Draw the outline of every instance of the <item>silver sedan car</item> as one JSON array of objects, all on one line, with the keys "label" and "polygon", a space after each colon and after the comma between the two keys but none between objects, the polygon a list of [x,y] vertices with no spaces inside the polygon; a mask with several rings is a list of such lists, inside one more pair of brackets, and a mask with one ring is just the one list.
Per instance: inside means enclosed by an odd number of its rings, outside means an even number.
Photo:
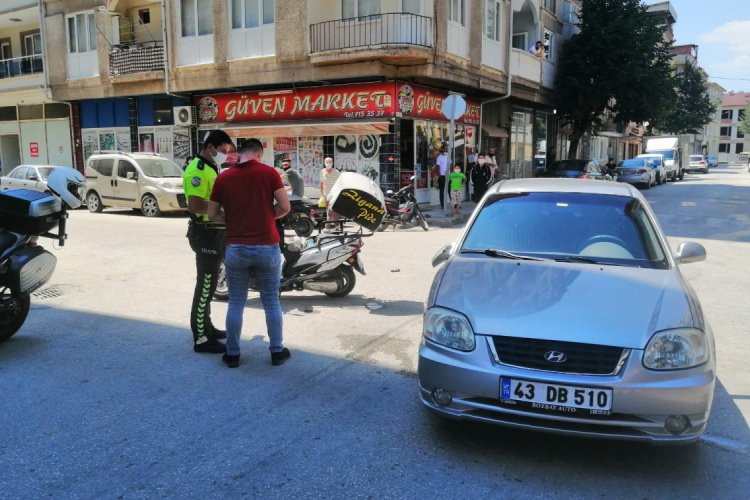
[{"label": "silver sedan car", "polygon": [[6,176],[0,177],[0,189],[28,189],[43,192],[47,190],[47,179],[52,170],[59,167],[48,165],[20,165],[15,168]]},{"label": "silver sedan car", "polygon": [[715,387],[715,351],[712,331],[705,321],[697,297],[680,272],[679,264],[705,260],[705,249],[697,243],[685,242],[673,254],[645,198],[629,184],[561,179],[521,179],[498,183],[487,193],[457,242],[444,247],[433,259],[433,266],[441,265],[432,284],[423,323],[423,336],[419,352],[418,376],[421,401],[431,411],[445,417],[493,423],[512,427],[574,435],[654,442],[689,443],[699,438],[706,426]]}]

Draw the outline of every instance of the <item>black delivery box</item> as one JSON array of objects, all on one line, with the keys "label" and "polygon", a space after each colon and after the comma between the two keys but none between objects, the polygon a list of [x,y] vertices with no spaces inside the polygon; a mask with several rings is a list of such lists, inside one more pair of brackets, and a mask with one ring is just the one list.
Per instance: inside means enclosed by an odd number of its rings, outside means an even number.
[{"label": "black delivery box", "polygon": [[332,187],[328,198],[331,210],[371,231],[375,231],[380,226],[385,214],[385,206],[383,194],[378,185],[372,180],[364,175],[351,172],[342,172]]},{"label": "black delivery box", "polygon": [[35,235],[40,235],[50,231],[58,225],[61,215],[62,202],[51,194],[25,189],[11,189],[0,192],[0,228],[9,231]]}]

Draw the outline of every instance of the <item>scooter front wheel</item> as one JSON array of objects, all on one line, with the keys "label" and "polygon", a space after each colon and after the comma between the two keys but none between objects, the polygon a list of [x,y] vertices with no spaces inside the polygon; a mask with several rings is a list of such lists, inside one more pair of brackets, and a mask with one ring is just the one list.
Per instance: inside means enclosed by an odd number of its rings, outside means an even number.
[{"label": "scooter front wheel", "polygon": [[0,342],[5,341],[11,337],[20,329],[28,315],[30,307],[30,298],[29,294],[13,294],[6,287],[0,296]]},{"label": "scooter front wheel", "polygon": [[356,283],[356,277],[352,267],[345,265],[340,265],[334,272],[339,274],[334,276],[334,277],[338,285],[336,292],[325,292],[329,297],[338,298],[346,296],[353,290]]},{"label": "scooter front wheel", "polygon": [[421,210],[417,205],[415,208],[415,216],[420,226],[424,231],[428,231],[429,230],[429,226]]}]

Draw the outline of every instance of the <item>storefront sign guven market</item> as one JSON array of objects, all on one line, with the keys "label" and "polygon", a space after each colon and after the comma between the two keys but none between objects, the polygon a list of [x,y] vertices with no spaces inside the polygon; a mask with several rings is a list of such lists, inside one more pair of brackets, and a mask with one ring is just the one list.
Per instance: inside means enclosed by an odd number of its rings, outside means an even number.
[{"label": "storefront sign guven market", "polygon": [[[233,93],[199,96],[194,98],[200,124],[225,123],[249,123],[297,120],[364,119],[386,119],[397,115],[408,118],[444,121],[440,109],[447,92],[399,82],[378,82],[370,83],[341,85],[262,92]],[[466,113],[457,121],[472,124],[479,124],[479,106],[476,101],[468,100]]]}]

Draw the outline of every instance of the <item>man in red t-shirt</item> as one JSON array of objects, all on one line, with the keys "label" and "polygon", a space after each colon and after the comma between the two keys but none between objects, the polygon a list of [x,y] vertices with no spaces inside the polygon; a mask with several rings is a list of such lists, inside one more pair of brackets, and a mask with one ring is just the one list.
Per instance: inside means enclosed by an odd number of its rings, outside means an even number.
[{"label": "man in red t-shirt", "polygon": [[226,223],[226,254],[224,259],[229,296],[226,323],[227,334],[226,351],[222,360],[230,367],[237,367],[239,363],[239,341],[251,274],[255,276],[264,310],[273,366],[283,364],[290,356],[289,350],[283,347],[282,323],[282,312],[279,300],[279,289],[281,273],[281,256],[275,220],[283,217],[290,211],[290,203],[283,183],[276,169],[260,162],[263,154],[263,144],[256,139],[250,139],[239,148],[239,162],[233,167],[221,173],[215,181],[208,209],[208,216],[213,221]]}]

